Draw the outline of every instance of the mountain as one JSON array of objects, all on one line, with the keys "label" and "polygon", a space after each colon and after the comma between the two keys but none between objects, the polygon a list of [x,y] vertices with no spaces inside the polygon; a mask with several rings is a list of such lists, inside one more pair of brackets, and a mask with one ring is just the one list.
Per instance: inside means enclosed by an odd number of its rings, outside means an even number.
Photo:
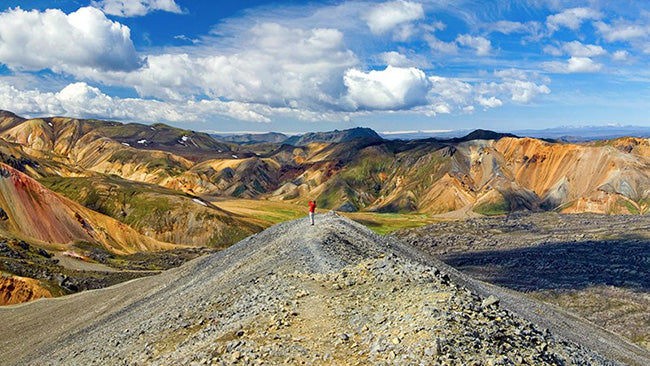
[{"label": "mountain", "polygon": [[477,129],[462,137],[458,138],[453,138],[448,141],[455,142],[463,142],[475,140],[499,140],[503,138],[508,137],[517,138],[517,136],[509,133],[501,133],[488,130]]},{"label": "mountain", "polygon": [[156,240],[140,234],[128,226],[111,218],[86,208],[49,190],[35,180],[7,165],[0,163],[0,234],[34,242],[53,249],[64,249],[80,242],[92,243],[112,253],[132,253],[138,251],[173,249],[173,245]]},{"label": "mountain", "polygon": [[[176,154],[168,145],[176,139],[161,138],[157,145],[161,150],[128,146],[121,140],[134,134],[116,131],[163,129],[166,136],[177,130],[159,126],[147,128],[143,125],[121,125],[116,123],[54,118],[50,120],[22,120],[9,116],[11,128],[0,133],[20,153],[37,162],[41,168],[26,163],[25,168],[42,177],[61,175],[65,177],[88,176],[94,174],[115,175],[123,179],[156,185],[187,194],[278,200],[302,203],[315,198],[323,208],[388,212],[417,212],[466,216],[478,214],[502,214],[519,210],[552,210],[564,212],[645,213],[648,209],[650,190],[648,140],[624,138],[577,144],[538,140],[484,130],[476,130],[462,137],[445,140],[433,139],[403,141],[381,139],[374,131],[364,128],[292,136],[281,144],[223,145],[231,150],[219,150],[217,141],[196,144],[201,157]],[[212,137],[197,134],[196,139]]]},{"label": "mountain", "polygon": [[476,361],[514,363],[522,360],[538,365],[576,364],[601,365],[623,364],[648,365],[650,354],[626,340],[576,316],[515,292],[473,280],[423,253],[393,238],[379,236],[361,225],[333,214],[318,214],[316,226],[311,226],[305,218],[275,226],[220,252],[200,258],[159,275],[127,282],[121,285],[58,299],[44,299],[19,306],[0,308],[0,358],[7,365],[38,364],[114,364],[127,363],[150,364],[232,363],[253,364],[258,362],[300,364],[418,364],[424,359],[443,364],[469,364]]},{"label": "mountain", "polygon": [[517,130],[512,132],[515,134],[535,138],[540,138],[555,139],[567,142],[585,142],[599,140],[609,140],[624,137],[650,138],[650,127],[642,126],[613,126],[593,126],[571,127],[559,127],[537,130],[527,129],[529,130]]},{"label": "mountain", "polygon": [[1,275],[0,278],[0,305],[10,305],[25,302],[44,297],[52,297],[50,291],[40,285],[39,281],[29,278],[14,276]]},{"label": "mountain", "polygon": [[86,207],[109,216],[133,228],[141,234],[164,242],[182,245],[205,246],[216,248],[225,247],[263,229],[249,223],[243,218],[233,215],[198,197],[156,185],[125,180],[116,176],[97,175],[87,177],[48,177],[40,180],[45,186]]},{"label": "mountain", "polygon": [[283,143],[296,146],[303,146],[312,143],[333,143],[348,142],[355,139],[362,139],[370,141],[382,141],[383,139],[373,130],[369,128],[356,127],[351,129],[341,130],[342,131],[337,130],[326,132],[312,132],[301,135],[292,136],[285,140]]},{"label": "mountain", "polygon": [[289,136],[281,133],[273,132],[268,133],[250,134],[231,135],[229,136],[212,135],[216,140],[225,142],[230,143],[245,145],[267,143],[282,143],[287,140]]},{"label": "mountain", "polygon": [[216,140],[224,142],[242,145],[263,144],[284,144],[296,146],[304,146],[313,143],[333,143],[348,142],[355,139],[364,139],[374,141],[380,141],[383,139],[375,131],[369,128],[356,127],[351,129],[330,131],[326,132],[312,132],[290,136],[280,133],[275,132],[255,134],[246,134],[226,136],[212,135]]}]

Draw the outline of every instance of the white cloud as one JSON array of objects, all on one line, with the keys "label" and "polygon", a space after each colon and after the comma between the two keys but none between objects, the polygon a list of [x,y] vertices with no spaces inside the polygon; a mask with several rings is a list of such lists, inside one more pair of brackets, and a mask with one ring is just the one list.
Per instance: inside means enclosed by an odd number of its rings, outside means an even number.
[{"label": "white cloud", "polygon": [[460,105],[467,105],[472,103],[473,85],[458,79],[442,77],[440,76],[431,76],[429,79],[432,86],[430,90],[430,98],[435,101],[447,104]]},{"label": "white cloud", "polygon": [[603,21],[595,23],[596,28],[606,41],[610,42],[621,41],[629,41],[635,39],[647,37],[650,33],[650,27],[643,25],[620,21],[612,25],[604,23]]},{"label": "white cloud", "polygon": [[612,59],[616,61],[623,61],[627,60],[629,56],[629,52],[628,52],[624,50],[617,50],[619,51],[615,51],[612,55]]},{"label": "white cloud", "polygon": [[571,57],[566,63],[554,61],[542,63],[543,68],[550,72],[557,73],[585,73],[596,72],[602,69],[602,64],[594,62],[591,58],[585,57]]},{"label": "white cloud", "polygon": [[567,9],[557,14],[551,15],[548,16],[546,22],[547,26],[551,32],[558,31],[562,26],[576,31],[582,24],[586,20],[600,19],[603,15],[598,11],[590,8],[582,7],[575,8]]},{"label": "white cloud", "polygon": [[365,72],[354,69],[348,70],[344,76],[344,82],[348,90],[348,99],[352,104],[354,109],[396,110],[409,108],[427,103],[426,96],[430,85],[426,75],[421,70],[414,68],[403,68],[388,66],[385,70]]},{"label": "white cloud", "polygon": [[383,3],[378,5],[370,5],[371,9],[363,18],[373,34],[383,34],[401,24],[424,18],[424,11],[422,5],[418,3],[401,0]]},{"label": "white cloud", "polygon": [[157,10],[175,13],[182,13],[180,6],[173,0],[101,0],[97,1],[92,1],[91,5],[100,9],[107,14],[124,17],[142,16]]},{"label": "white cloud", "polygon": [[528,38],[533,39],[537,39],[541,38],[542,34],[542,24],[536,21],[529,21],[524,23],[515,21],[502,20],[497,22],[486,25],[485,28],[490,32],[496,32],[508,35],[513,34],[521,33],[525,33],[530,34]]},{"label": "white cloud", "polygon": [[559,56],[563,55],[563,51],[559,48],[551,45],[547,45],[543,47],[543,52],[554,56]]},{"label": "white cloud", "polygon": [[[413,53],[411,52],[407,55],[403,53],[396,51],[391,51],[385,52],[379,54],[377,58],[383,65],[387,65],[400,67],[432,68],[429,58],[417,53]],[[408,52],[407,50],[402,52]]]},{"label": "white cloud", "polygon": [[406,66],[410,66],[411,62],[406,56],[398,52],[394,51],[386,52],[380,54],[380,59],[387,65],[401,67]]},{"label": "white cloud", "polygon": [[550,89],[545,84],[537,84],[531,81],[521,80],[509,80],[511,81],[506,81],[500,84],[496,84],[497,90],[509,95],[511,100],[518,103],[522,103],[526,104],[529,103],[540,94],[550,94]]},{"label": "white cloud", "polygon": [[[55,93],[36,90],[20,90],[0,79],[0,109],[10,110],[19,114],[32,115],[61,115],[82,118],[106,118],[122,120],[147,122],[158,121],[176,122],[203,121],[211,116],[223,116],[245,121],[256,122],[270,122],[269,115],[281,115],[314,120],[319,116],[297,113],[287,109],[274,109],[266,105],[259,105],[236,102],[225,102],[217,100],[188,101],[175,103],[136,98],[120,98],[108,96],[95,87],[90,86],[83,82],[72,83]],[[332,120],[341,119],[341,116],[329,115]]]},{"label": "white cloud", "polygon": [[453,78],[434,76],[429,77],[432,86],[429,93],[430,105],[446,105],[450,110],[456,110],[465,113],[475,111],[475,105],[491,108],[495,108],[503,105],[505,100],[510,100],[515,103],[528,104],[540,95],[549,94],[551,90],[543,83],[550,82],[549,78],[532,71],[517,69],[507,69],[494,72],[494,76],[501,79],[497,82],[484,82],[472,83]]},{"label": "white cloud", "polygon": [[480,104],[485,107],[489,108],[493,108],[501,106],[503,104],[501,100],[493,96],[489,98],[485,98],[485,97],[480,96],[476,99],[479,104]]},{"label": "white cloud", "polygon": [[169,100],[182,100],[203,94],[214,99],[221,98],[249,103],[267,104],[273,107],[287,107],[313,110],[339,108],[340,97],[345,91],[342,77],[346,70],[357,65],[359,61],[353,53],[345,47],[342,33],[334,29],[316,29],[304,30],[287,28],[274,23],[263,23],[255,26],[238,40],[238,50],[223,51],[217,47],[193,48],[194,54],[174,53],[148,56],[148,66],[130,73],[100,73],[86,75],[104,83],[134,87],[141,96],[151,96]]},{"label": "white cloud", "polygon": [[440,40],[432,34],[427,34],[424,38],[427,43],[432,50],[437,51],[444,54],[455,54],[458,50],[457,44],[454,42],[445,42]]},{"label": "white cloud", "polygon": [[49,69],[74,73],[81,68],[87,68],[99,70],[134,70],[141,66],[141,61],[130,38],[130,31],[128,27],[108,19],[100,10],[90,7],[85,7],[67,15],[58,9],[49,9],[42,12],[36,10],[27,11],[17,8],[0,13],[0,62],[15,70],[36,70]]},{"label": "white cloud", "polygon": [[483,56],[488,55],[491,50],[491,43],[488,39],[479,36],[475,37],[465,34],[463,35],[459,35],[456,40],[459,44],[467,47],[475,49],[476,55]]},{"label": "white cloud", "polygon": [[568,54],[573,57],[588,57],[601,56],[607,54],[607,51],[600,46],[596,45],[590,44],[585,45],[578,41],[573,41],[571,42],[567,42],[563,44],[562,49]]}]

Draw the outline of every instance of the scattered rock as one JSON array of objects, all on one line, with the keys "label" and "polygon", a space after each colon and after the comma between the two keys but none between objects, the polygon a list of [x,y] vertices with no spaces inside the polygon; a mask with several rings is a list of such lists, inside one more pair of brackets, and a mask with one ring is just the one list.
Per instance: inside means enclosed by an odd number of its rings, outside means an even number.
[{"label": "scattered rock", "polygon": [[494,295],[490,295],[489,297],[483,300],[481,306],[485,308],[495,304],[497,304],[499,303],[499,299],[495,296]]}]

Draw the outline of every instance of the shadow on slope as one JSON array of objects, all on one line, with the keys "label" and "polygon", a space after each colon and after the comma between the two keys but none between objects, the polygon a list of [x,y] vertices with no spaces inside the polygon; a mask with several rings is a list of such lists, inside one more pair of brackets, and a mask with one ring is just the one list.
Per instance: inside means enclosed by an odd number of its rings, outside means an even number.
[{"label": "shadow on slope", "polygon": [[551,289],[582,289],[596,285],[602,285],[622,287],[640,291],[650,291],[650,244],[647,240],[634,240],[567,242],[548,244],[530,248],[473,252],[448,256],[443,260],[448,264],[479,279],[502,286],[521,291],[531,291]]}]

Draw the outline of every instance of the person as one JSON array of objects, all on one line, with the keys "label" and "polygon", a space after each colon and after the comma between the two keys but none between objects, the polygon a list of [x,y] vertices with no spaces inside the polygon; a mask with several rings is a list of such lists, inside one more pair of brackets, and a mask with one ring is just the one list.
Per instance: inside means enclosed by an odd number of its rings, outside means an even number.
[{"label": "person", "polygon": [[311,224],[312,225],[314,225],[314,217],[315,213],[316,203],[315,201],[309,201],[309,216]]}]

